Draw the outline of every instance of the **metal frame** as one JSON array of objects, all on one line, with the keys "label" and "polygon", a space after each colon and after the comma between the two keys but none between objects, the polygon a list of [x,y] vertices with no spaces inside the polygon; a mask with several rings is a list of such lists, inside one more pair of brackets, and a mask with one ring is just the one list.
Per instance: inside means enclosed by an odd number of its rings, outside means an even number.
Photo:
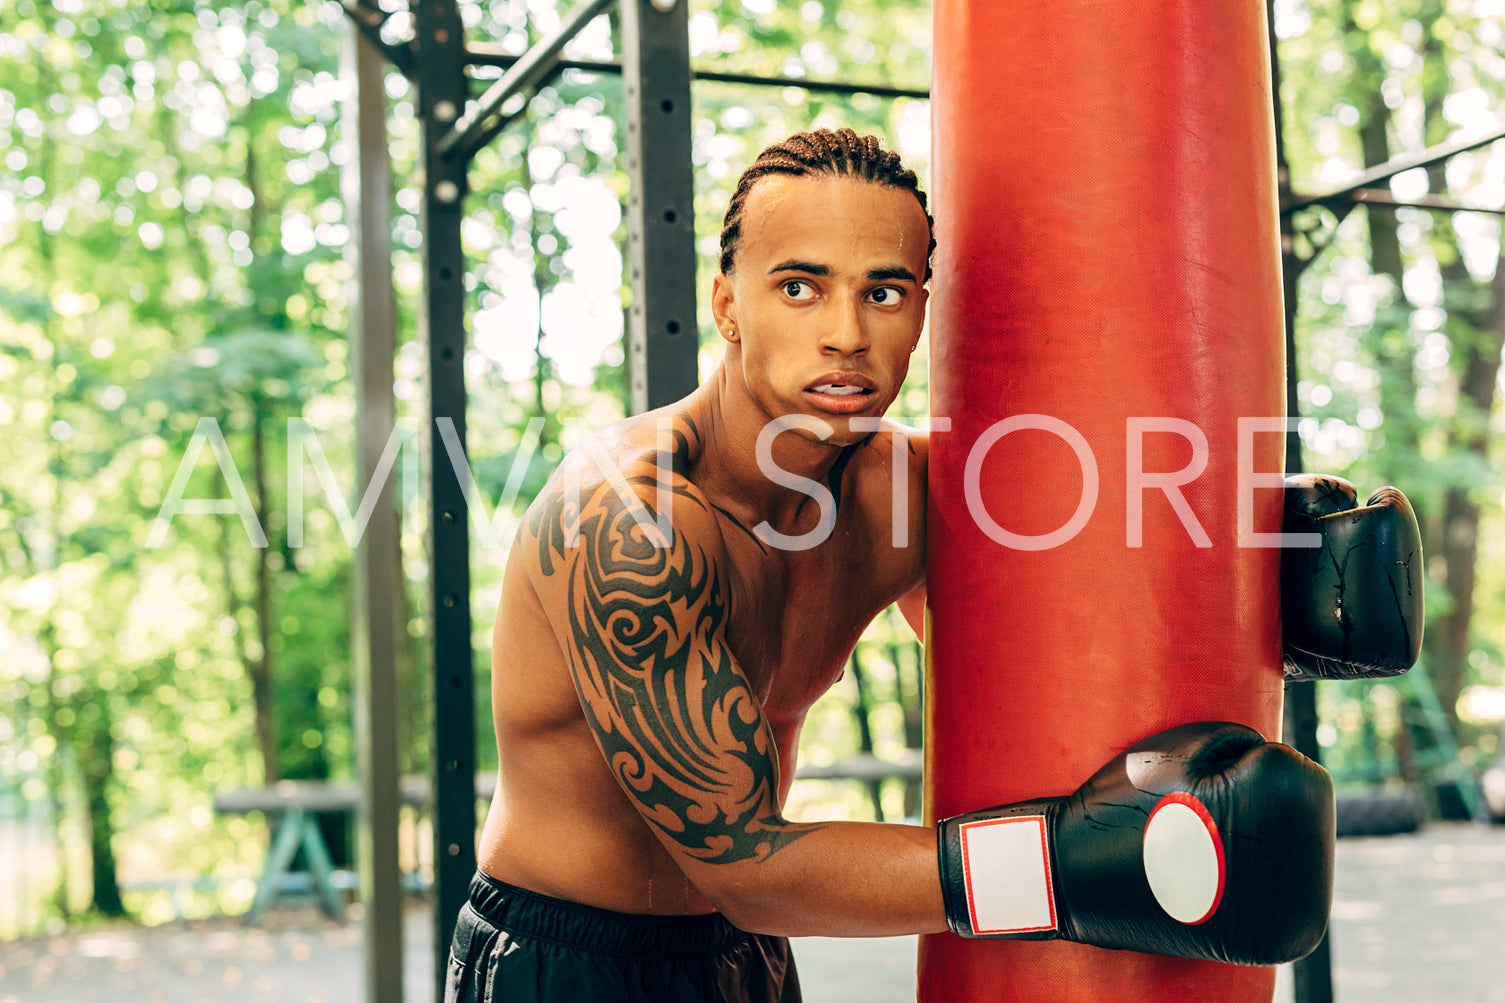
[{"label": "metal frame", "polygon": [[698,341],[691,105],[687,2],[656,0],[623,0],[620,6],[627,119],[627,164],[631,182],[628,203],[628,263],[632,300],[626,321],[632,411],[640,413],[681,399],[698,385]]},{"label": "metal frame", "polygon": [[[1267,8],[1280,213],[1286,359],[1287,416],[1300,417],[1295,335],[1300,276],[1321,254],[1336,233],[1337,225],[1359,204],[1405,207],[1447,212],[1466,211],[1505,213],[1499,210],[1466,206],[1445,197],[1428,195],[1416,200],[1396,199],[1387,189],[1376,189],[1404,171],[1438,165],[1457,155],[1505,138],[1505,125],[1471,139],[1454,141],[1395,158],[1364,171],[1344,185],[1323,194],[1294,194],[1284,147],[1283,109],[1280,93],[1280,64],[1274,22],[1274,2],[1269,0]],[[1290,744],[1319,763],[1321,750],[1317,738],[1316,682],[1289,684],[1285,687],[1285,731]],[[1333,1003],[1330,927],[1314,952],[1292,964],[1296,1003]],[[1329,209],[1337,218],[1330,226],[1320,221],[1308,230],[1297,227],[1296,213],[1315,205]],[[1286,473],[1303,472],[1300,438],[1293,427],[1286,439]],[[1311,239],[1312,249],[1303,255],[1297,243],[1298,233]],[[1322,240],[1313,235],[1325,226],[1328,232]]]},{"label": "metal frame", "polygon": [[467,191],[468,158],[444,155],[443,146],[468,99],[468,86],[464,72],[464,26],[455,0],[419,0],[414,6],[418,117],[422,125],[424,178],[422,209],[424,293],[420,328],[428,349],[428,538],[434,723],[432,737],[434,884],[434,941],[436,984],[441,995],[450,940],[475,864],[475,707],[468,513],[458,473],[448,458],[445,430],[463,447],[466,442],[464,259],[461,242],[464,197]]},{"label": "metal frame", "polygon": [[[357,547],[352,628],[355,703],[354,716],[361,796],[358,803],[358,851],[365,974],[369,1000],[396,1003],[402,998],[402,893],[398,852],[400,759],[398,746],[399,692],[396,652],[406,629],[402,585],[399,515],[390,480],[380,486],[378,501]],[[353,295],[351,371],[357,386],[357,485],[370,485],[395,425],[395,400],[392,395],[396,336],[395,299],[391,260],[392,180],[386,146],[386,98],[381,57],[364,36],[353,31],[343,53],[354,82],[354,142],[360,155],[345,167],[345,198],[355,206],[353,251],[357,278]]]},{"label": "metal frame", "polygon": [[[1403,155],[1364,171],[1345,185],[1324,194],[1297,194],[1292,192],[1282,151],[1280,160],[1281,182],[1280,195],[1283,259],[1297,278],[1320,256],[1336,233],[1336,223],[1341,223],[1359,204],[1449,212],[1477,212],[1505,215],[1505,210],[1468,206],[1446,197],[1431,194],[1412,200],[1398,199],[1387,189],[1374,187],[1387,183],[1397,175],[1418,168],[1428,168],[1444,163],[1456,155],[1505,139],[1505,124],[1471,139],[1442,144],[1411,154]],[[1296,213],[1313,207],[1326,208],[1337,218],[1333,225],[1318,219],[1305,229],[1296,224]],[[1313,245],[1310,252],[1303,256],[1295,241],[1297,234],[1307,237]],[[1295,284],[1288,284],[1287,300],[1294,298]],[[1278,92],[1274,98],[1278,117],[1280,109]],[[1325,231],[1325,237],[1315,235]]]},{"label": "metal frame", "polygon": [[[715,82],[761,86],[796,87],[820,93],[850,94],[866,94],[888,98],[929,99],[929,89],[902,88],[883,85],[817,80],[799,77],[728,73],[691,67],[689,73],[691,82]],[[480,43],[471,48],[471,63],[476,66],[491,66],[508,69],[523,57],[504,52],[492,45]],[[557,64],[559,68],[602,74],[618,75],[624,72],[624,65],[618,62],[560,59]]]},{"label": "metal frame", "polygon": [[[1297,256],[1293,212],[1280,212],[1286,392],[1286,412],[1289,418],[1299,416],[1298,377],[1294,332],[1298,301],[1297,294],[1300,275],[1306,264]],[[1284,692],[1282,739],[1319,764],[1321,759],[1317,733],[1316,682],[1301,684],[1285,683]],[[1295,1003],[1333,1003],[1330,924],[1315,949],[1292,965]],[[1274,20],[1274,0],[1266,5],[1278,192],[1282,208],[1291,202],[1289,165],[1285,154],[1280,66]],[[1292,426],[1286,435],[1285,470],[1288,475],[1303,472],[1300,437]]]}]

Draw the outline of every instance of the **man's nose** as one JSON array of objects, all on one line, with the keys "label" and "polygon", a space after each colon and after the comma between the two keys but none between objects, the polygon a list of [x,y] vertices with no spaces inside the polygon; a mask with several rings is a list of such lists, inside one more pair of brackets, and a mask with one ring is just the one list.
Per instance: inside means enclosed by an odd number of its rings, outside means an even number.
[{"label": "man's nose", "polygon": [[868,347],[868,340],[860,312],[860,302],[850,297],[840,297],[833,300],[822,335],[821,344],[822,350],[833,354],[856,355],[863,353]]}]

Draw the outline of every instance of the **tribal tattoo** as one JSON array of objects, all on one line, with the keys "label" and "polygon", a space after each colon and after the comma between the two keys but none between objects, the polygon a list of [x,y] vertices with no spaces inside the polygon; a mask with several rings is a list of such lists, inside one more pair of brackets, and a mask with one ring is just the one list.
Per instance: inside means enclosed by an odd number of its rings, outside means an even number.
[{"label": "tribal tattoo", "polygon": [[[705,501],[681,475],[644,460],[625,469],[617,488],[606,482],[580,493],[554,487],[529,516],[529,528],[538,540],[540,565],[545,576],[568,576],[569,664],[584,712],[613,773],[647,819],[699,861],[719,863],[764,859],[811,829],[802,826],[791,830],[779,815],[777,754],[770,728],[725,639],[729,592],[720,567],[704,546],[671,526],[667,541],[654,528],[659,485],[670,489],[670,509],[697,524],[712,517]],[[618,492],[624,480],[631,500]]]}]

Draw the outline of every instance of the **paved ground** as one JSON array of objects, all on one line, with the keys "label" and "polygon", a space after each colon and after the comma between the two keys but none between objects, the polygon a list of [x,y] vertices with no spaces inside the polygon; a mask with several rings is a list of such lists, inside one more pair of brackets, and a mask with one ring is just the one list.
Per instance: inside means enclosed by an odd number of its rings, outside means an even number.
[{"label": "paved ground", "polygon": [[[1349,1003],[1505,1003],[1505,828],[1481,829],[1465,824],[1438,824],[1418,836],[1340,841],[1337,858],[1337,885],[1332,922],[1337,999]],[[327,923],[311,912],[288,910],[273,914],[261,929],[244,930],[233,920],[84,933],[0,944],[0,1003],[214,1003],[272,999],[294,1003],[356,1003],[361,984],[360,927]],[[906,1003],[914,999],[914,939],[836,940],[814,938],[795,941],[807,999],[814,1003]],[[433,1003],[427,967],[430,938],[427,912],[414,909],[408,921],[408,1003]],[[1275,1003],[1293,1000],[1287,972],[1280,972]]]}]

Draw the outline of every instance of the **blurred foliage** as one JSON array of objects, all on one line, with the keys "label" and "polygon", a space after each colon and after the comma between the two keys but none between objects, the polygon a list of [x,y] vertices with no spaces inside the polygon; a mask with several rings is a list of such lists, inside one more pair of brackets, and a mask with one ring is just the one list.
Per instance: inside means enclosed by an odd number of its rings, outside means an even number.
[{"label": "blurred foliage", "polygon": [[[1499,474],[1505,417],[1499,410],[1498,370],[1505,333],[1505,275],[1501,274],[1500,216],[1367,206],[1339,218],[1328,210],[1302,212],[1297,223],[1328,244],[1302,278],[1297,333],[1305,467],[1346,475],[1365,492],[1387,482],[1401,486],[1416,505],[1426,551],[1427,619],[1423,664],[1468,763],[1482,767],[1499,752],[1500,712],[1487,710],[1488,688],[1505,684],[1505,579],[1501,578],[1505,491]],[[1294,191],[1315,193],[1337,187],[1364,167],[1498,127],[1505,89],[1502,16],[1498,7],[1465,0],[1315,0],[1303,3],[1276,3],[1287,150]],[[1393,776],[1415,780],[1436,742],[1417,679],[1376,684],[1325,686],[1320,697],[1324,739],[1334,772],[1354,779]],[[1395,196],[1408,201],[1429,193],[1496,210],[1505,204],[1505,142],[1454,157],[1444,168],[1406,171],[1388,185]]]},{"label": "blurred foliage", "polygon": [[[349,372],[350,231],[340,193],[343,14],[335,3],[82,0],[17,0],[0,8],[0,421],[0,691],[0,821],[33,849],[17,865],[20,900],[0,903],[0,937],[117,907],[96,883],[116,870],[127,910],[153,923],[175,913],[164,880],[224,879],[186,901],[189,914],[243,906],[262,844],[246,838],[260,822],[214,815],[212,794],[273,776],[349,778],[353,771],[348,589],[353,555],[315,486],[301,548],[287,542],[287,418],[308,418],[337,479],[355,499]],[[531,98],[528,116],[477,159],[464,232],[474,350],[469,353],[471,462],[484,497],[498,500],[517,462],[529,463],[517,497],[503,500],[498,525],[521,512],[567,447],[624,411],[622,81],[570,71]],[[928,9],[920,4],[696,5],[692,16],[697,64],[731,71],[923,84],[927,76]],[[697,89],[696,153],[702,284],[708,284],[729,182],[757,149],[802,126],[848,124],[906,138],[911,161],[923,170],[928,136],[925,103],[818,97],[802,90],[703,85]],[[393,240],[401,338],[393,389],[409,432],[422,420],[423,351],[415,336],[421,277],[417,130],[409,81],[387,75],[395,205]],[[202,418],[212,418],[251,507],[247,517],[178,514],[159,548],[145,543]],[[404,520],[403,552],[409,584],[402,765],[412,773],[427,769],[422,518]],[[467,2],[461,8],[473,37],[517,54],[559,22],[561,4]],[[475,546],[477,685],[481,695],[508,531]],[[234,494],[211,447],[203,449],[180,496],[224,500]],[[615,58],[606,18],[570,46],[573,58]],[[923,373],[906,408],[924,414]],[[483,742],[481,768],[495,765],[495,751]]]},{"label": "blurred foliage", "polygon": [[[337,479],[356,500],[347,329],[351,314],[350,228],[341,196],[344,14],[329,0],[14,0],[0,6],[0,486],[0,823],[28,848],[14,868],[19,899],[0,902],[0,938],[119,907],[150,923],[175,914],[164,880],[211,879],[186,901],[190,915],[244,906],[265,845],[258,820],[214,815],[212,794],[275,776],[349,778],[353,770],[349,601],[353,554],[327,504],[313,487],[301,548],[288,543],[287,418],[307,418]],[[465,226],[471,464],[500,525],[521,512],[557,460],[588,431],[625,413],[622,80],[569,70],[529,99],[528,114],[476,159]],[[1505,636],[1498,409],[1463,395],[1469,344],[1490,345],[1486,308],[1499,254],[1498,218],[1390,211],[1400,266],[1371,254],[1373,209],[1349,214],[1302,282],[1299,360],[1308,466],[1403,486],[1436,527],[1460,490],[1477,508],[1477,580],[1462,683],[1500,685]],[[1475,0],[1279,0],[1287,140],[1295,188],[1320,192],[1365,165],[1364,124],[1376,121],[1394,154],[1444,139],[1501,105],[1501,14]],[[925,87],[929,77],[929,4],[878,0],[691,0],[692,62],[702,69]],[[930,148],[928,102],[705,82],[695,84],[697,284],[706,303],[723,215],[737,174],[763,146],[801,128],[844,125],[884,135],[925,179]],[[874,624],[843,681],[812,711],[802,753],[813,762],[918,744],[920,657],[911,633],[890,614]],[[393,387],[405,428],[421,428],[424,355],[416,330],[422,272],[418,132],[410,83],[394,71],[387,76],[400,344]],[[159,548],[145,542],[202,417],[214,418],[269,546],[254,547],[239,517],[179,514]],[[402,542],[406,580],[402,765],[410,773],[428,769],[423,517],[411,503]],[[1323,690],[1330,753],[1340,770],[1386,759],[1407,697],[1399,686]],[[470,36],[516,54],[557,25],[568,5],[551,0],[462,4]],[[480,735],[489,733],[486,665],[508,533],[472,535]],[[1502,152],[1459,157],[1444,179],[1452,196],[1499,207]],[[801,789],[795,813],[872,815],[871,791],[837,784]],[[206,448],[182,497],[230,498],[231,488]],[[615,59],[608,19],[598,19],[565,53],[575,59]],[[918,363],[894,415],[927,414],[927,376]],[[1429,581],[1438,618],[1457,612],[1459,569]],[[1465,756],[1493,756],[1491,725],[1463,720]],[[888,817],[915,814],[914,792],[894,783],[877,792]],[[700,318],[703,373],[721,351],[707,311]],[[504,496],[515,464],[527,462],[518,494]],[[495,749],[482,740],[480,768],[495,767]],[[401,12],[387,26],[395,39],[409,27]],[[498,71],[475,70],[476,95]]]}]

